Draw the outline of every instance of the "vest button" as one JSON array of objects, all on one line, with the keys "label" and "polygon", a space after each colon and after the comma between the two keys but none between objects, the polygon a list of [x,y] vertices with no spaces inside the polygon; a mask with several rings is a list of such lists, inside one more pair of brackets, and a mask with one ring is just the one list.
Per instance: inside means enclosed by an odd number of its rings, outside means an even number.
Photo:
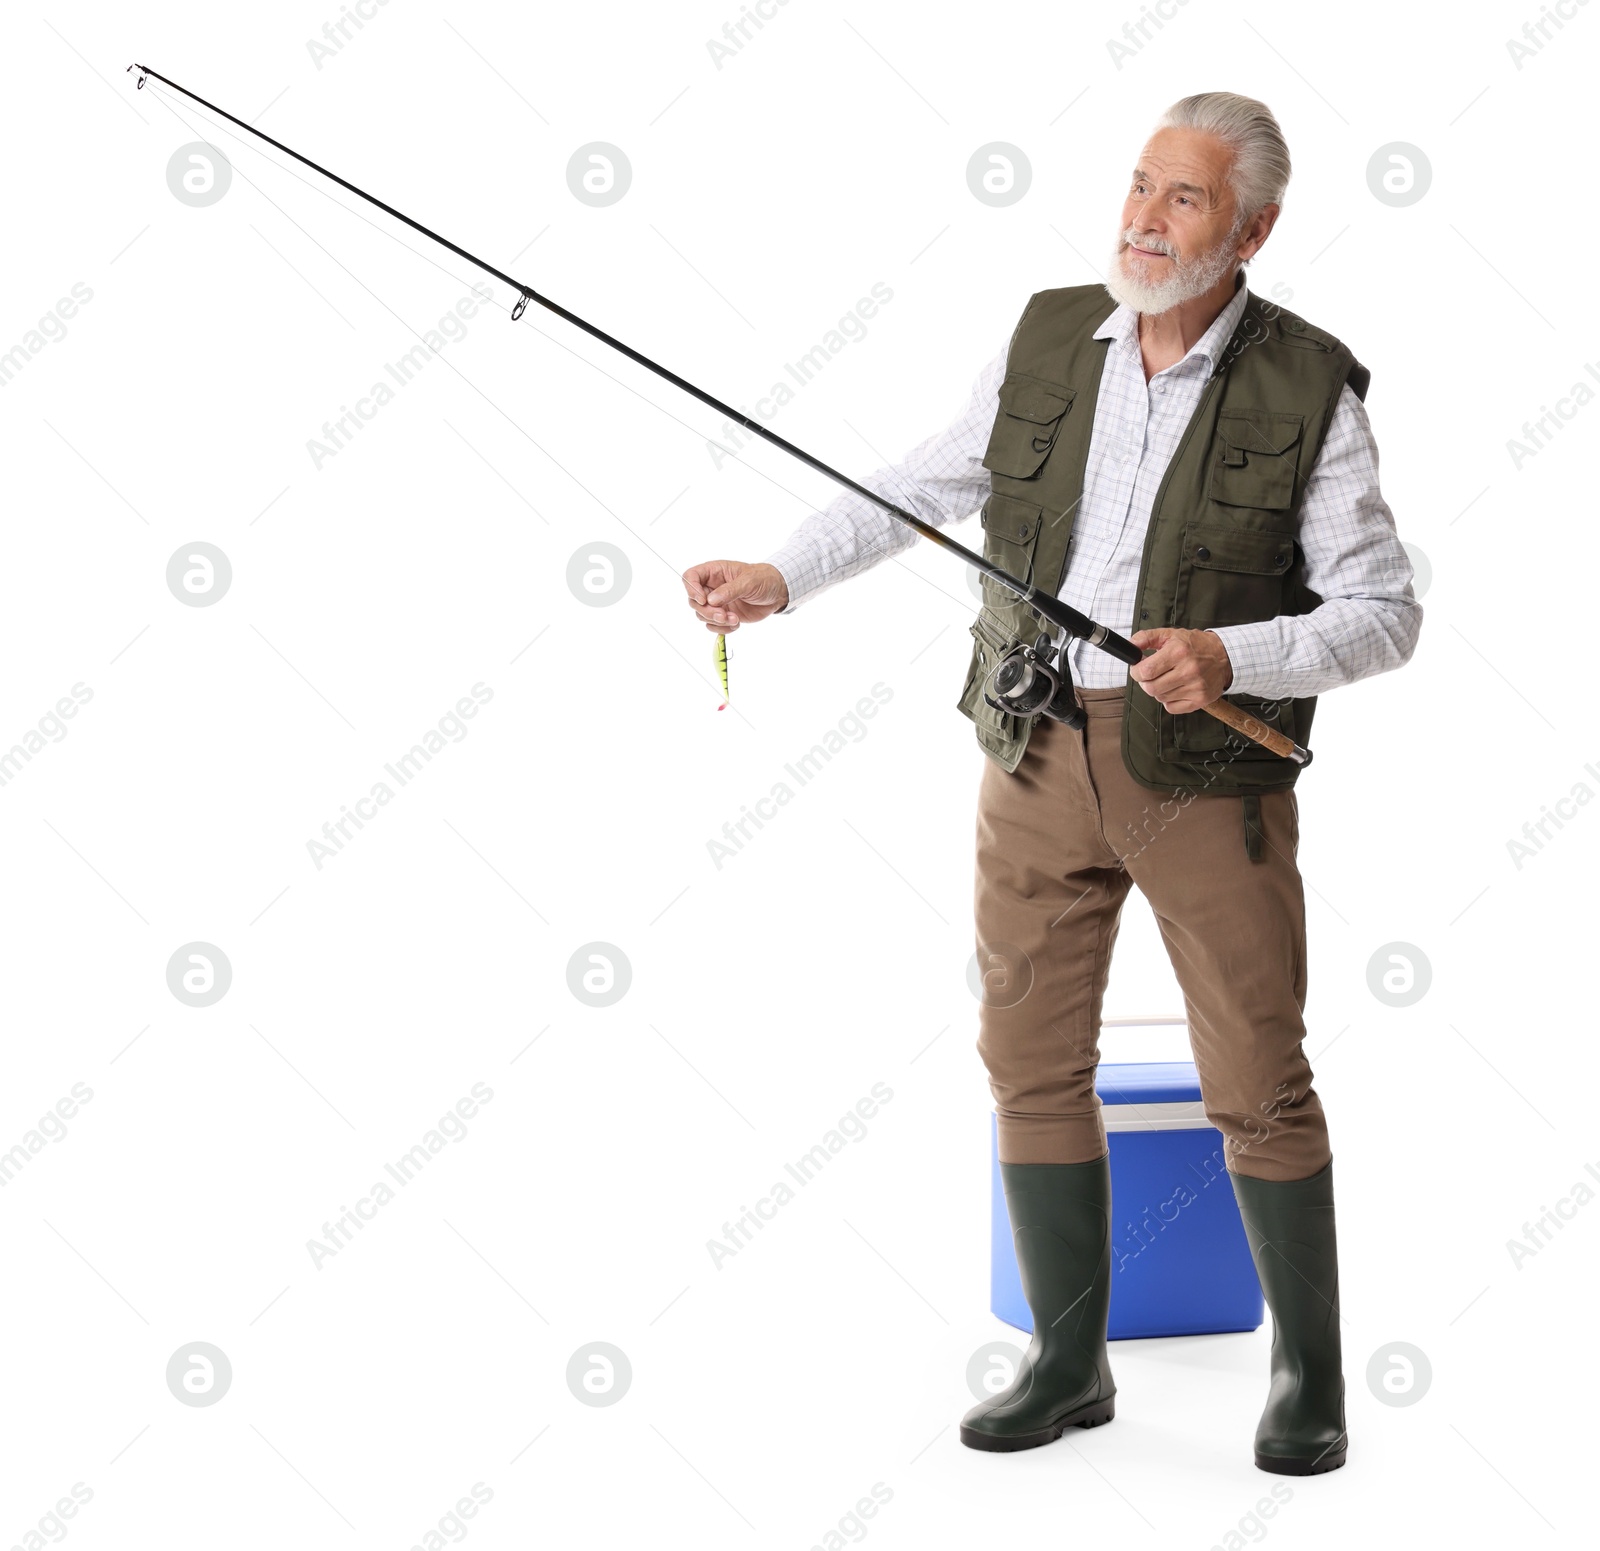
[{"label": "vest button", "polygon": [[1202,561],[1209,560],[1210,556],[1210,550],[1205,546],[1198,546],[1195,552],[1196,558]]},{"label": "vest button", "polygon": [[1273,557],[1273,565],[1282,565],[1285,560],[1285,556],[1282,554],[1278,554]]}]

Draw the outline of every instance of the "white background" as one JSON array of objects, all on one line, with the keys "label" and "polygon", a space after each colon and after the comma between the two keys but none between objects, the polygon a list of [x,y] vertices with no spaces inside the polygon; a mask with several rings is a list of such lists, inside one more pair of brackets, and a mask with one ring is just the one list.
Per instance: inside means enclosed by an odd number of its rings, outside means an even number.
[{"label": "white background", "polygon": [[[1506,47],[1538,7],[1185,5],[1119,64],[1108,49],[1138,5],[928,7],[793,0],[718,69],[707,47],[736,5],[385,6],[319,67],[307,47],[338,7],[153,4],[48,6],[7,27],[4,349],[24,348],[0,400],[6,490],[0,748],[22,741],[78,683],[93,694],[0,789],[8,943],[0,1150],[18,1147],[77,1082],[93,1095],[4,1185],[3,1544],[66,1536],[80,1546],[414,1546],[480,1481],[494,1495],[464,1527],[475,1544],[764,1546],[1088,1543],[1319,1546],[1429,1534],[1459,1545],[1571,1544],[1592,1518],[1587,1496],[1598,1204],[1517,1268],[1506,1245],[1595,1166],[1591,884],[1600,814],[1585,806],[1518,868],[1506,844],[1600,764],[1591,715],[1592,404],[1519,470],[1505,445],[1600,359],[1587,295],[1597,230],[1586,175],[1598,17],[1585,8],[1518,70]],[[1186,92],[1227,87],[1268,100],[1290,139],[1296,176],[1252,282],[1355,347],[1400,534],[1429,564],[1422,643],[1406,670],[1323,698],[1300,796],[1312,950],[1308,1038],[1337,1156],[1351,1458],[1261,1521],[1249,1443],[1266,1388],[1268,1333],[1115,1345],[1116,1424],[1016,1457],[959,1446],[968,1358],[1015,1333],[987,1314],[988,1108],[970,990],[972,806],[983,757],[956,710],[974,602],[960,564],[928,545],[731,642],[734,706],[719,713],[709,636],[684,606],[680,571],[715,555],[760,559],[833,489],[769,446],[715,467],[715,415],[538,308],[510,326],[508,289],[320,470],[306,447],[482,277],[355,203],[133,87],[135,58],[287,141],[734,404],[752,404],[879,281],[894,297],[771,425],[857,476],[947,423],[1035,289],[1093,281],[1116,228],[1126,174],[1158,112]],[[706,1246],[878,1082],[894,1093],[857,1141],[720,1270]],[[493,1091],[457,1141],[320,1270],[306,1246],[479,1082]],[[466,730],[319,870],[306,846],[477,683],[493,692]],[[893,698],[811,785],[719,869],[706,845],[880,682]],[[1182,1006],[1145,904],[1131,899],[1107,1016],[1170,1015]],[[1021,146],[1034,169],[1027,197],[997,210],[968,193],[967,159],[991,140]],[[204,135],[234,158],[229,193],[194,209],[168,191],[168,159]],[[220,1348],[234,1376],[218,1405],[182,1406],[166,1386],[167,1360],[194,1341]],[[229,557],[233,583],[211,607],[185,607],[166,586],[168,559],[200,541]],[[597,1340],[627,1353],[633,1387],[604,1409],[573,1399],[567,1361]],[[568,158],[594,140],[625,150],[633,184],[606,209],[568,191]],[[168,991],[167,961],[197,940],[227,954],[231,989],[201,1009]],[[1395,140],[1426,153],[1432,186],[1402,209],[1368,190],[1368,159]],[[1432,1386],[1413,1406],[1379,1404],[1366,1364],[1395,1341],[1428,1355]],[[604,1009],[570,993],[568,960],[595,941],[627,956],[632,986]],[[599,541],[628,556],[632,585],[608,608],[574,597],[568,561]],[[1368,963],[1394,942],[1426,957],[1432,987],[1404,1009],[1371,993]],[[27,354],[28,333],[76,283],[93,292],[57,339]],[[1107,1032],[1107,1060],[1181,1054],[1168,1032]],[[46,1517],[77,1481],[94,1496],[62,1526]],[[893,1495],[870,1521],[845,1517],[877,1482]]]}]

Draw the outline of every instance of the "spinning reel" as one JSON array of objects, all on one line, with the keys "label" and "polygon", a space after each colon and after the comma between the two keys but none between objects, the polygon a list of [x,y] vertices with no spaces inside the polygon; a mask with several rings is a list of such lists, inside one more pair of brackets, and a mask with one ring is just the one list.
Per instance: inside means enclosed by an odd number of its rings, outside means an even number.
[{"label": "spinning reel", "polygon": [[1042,713],[1076,730],[1086,726],[1086,714],[1075,698],[1068,659],[1071,637],[1064,634],[1058,647],[1049,633],[1041,633],[1031,646],[1020,642],[995,665],[985,686],[984,698],[991,707],[1014,716],[1029,718]]}]

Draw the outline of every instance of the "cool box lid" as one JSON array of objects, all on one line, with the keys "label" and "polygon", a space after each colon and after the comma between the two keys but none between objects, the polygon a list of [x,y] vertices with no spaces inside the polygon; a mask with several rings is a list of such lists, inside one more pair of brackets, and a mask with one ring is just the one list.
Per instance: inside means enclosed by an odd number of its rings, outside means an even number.
[{"label": "cool box lid", "polygon": [[1107,1131],[1198,1129],[1212,1124],[1204,1115],[1198,1078],[1194,1062],[1173,1062],[1101,1064],[1097,1070],[1096,1089],[1103,1107],[1103,1118]]}]

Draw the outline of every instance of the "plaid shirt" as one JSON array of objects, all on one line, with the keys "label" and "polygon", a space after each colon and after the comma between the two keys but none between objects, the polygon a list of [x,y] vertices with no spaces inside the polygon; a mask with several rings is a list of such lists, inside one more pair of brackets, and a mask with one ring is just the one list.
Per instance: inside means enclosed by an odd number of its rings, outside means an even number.
[{"label": "plaid shirt", "polygon": [[[1308,614],[1215,628],[1234,669],[1229,691],[1277,698],[1313,695],[1405,664],[1414,649],[1423,614],[1411,588],[1413,570],[1379,486],[1377,451],[1364,406],[1346,385],[1308,480],[1299,520],[1305,584],[1325,601]],[[1099,389],[1081,500],[1059,597],[1100,624],[1130,635],[1143,547],[1156,491],[1247,301],[1242,278],[1234,297],[1183,359],[1145,381],[1136,314],[1120,304],[1093,335],[1110,340]],[[979,375],[965,409],[954,422],[860,483],[937,527],[969,517],[989,495],[989,476],[981,461],[998,408],[1009,345]],[[768,560],[786,577],[790,614],[803,601],[917,543],[917,533],[851,491],[807,518]],[[1126,665],[1082,641],[1073,642],[1070,659],[1074,680],[1085,687],[1108,688],[1126,684]]]}]

